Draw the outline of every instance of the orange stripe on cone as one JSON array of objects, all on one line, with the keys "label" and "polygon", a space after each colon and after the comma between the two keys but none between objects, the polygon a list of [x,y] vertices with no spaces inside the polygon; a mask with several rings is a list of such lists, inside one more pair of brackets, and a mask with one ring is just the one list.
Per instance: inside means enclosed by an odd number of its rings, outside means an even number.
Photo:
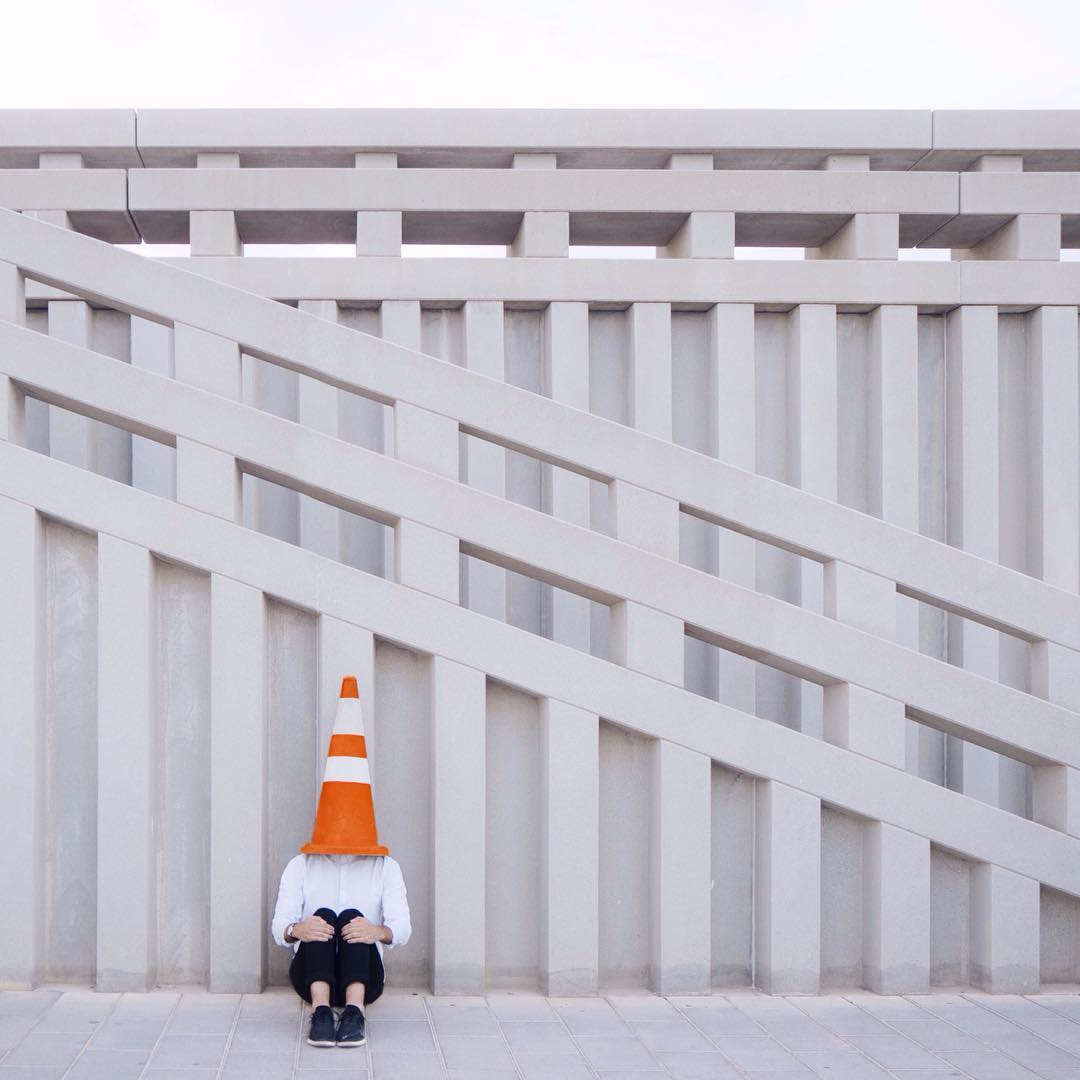
[{"label": "orange stripe on cone", "polygon": [[345,676],[342,684],[311,841],[300,848],[303,853],[387,855],[390,850],[378,841],[357,680],[354,676]]}]

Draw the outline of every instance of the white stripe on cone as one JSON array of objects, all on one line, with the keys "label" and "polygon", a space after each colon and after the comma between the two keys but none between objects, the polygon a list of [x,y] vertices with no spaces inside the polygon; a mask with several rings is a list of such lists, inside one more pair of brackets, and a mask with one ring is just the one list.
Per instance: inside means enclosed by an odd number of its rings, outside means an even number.
[{"label": "white stripe on cone", "polygon": [[343,756],[329,756],[327,760],[323,778],[323,782],[338,781],[370,784],[370,776],[367,758]]},{"label": "white stripe on cone", "polygon": [[338,705],[336,710],[332,734],[339,735],[365,735],[362,709],[358,698],[339,698]]}]

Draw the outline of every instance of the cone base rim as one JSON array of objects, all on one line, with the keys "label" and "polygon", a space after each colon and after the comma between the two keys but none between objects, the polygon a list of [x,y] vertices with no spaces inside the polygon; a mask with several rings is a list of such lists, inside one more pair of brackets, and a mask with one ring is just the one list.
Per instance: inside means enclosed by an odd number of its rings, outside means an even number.
[{"label": "cone base rim", "polygon": [[310,843],[303,845],[300,849],[300,853],[329,854],[387,855],[389,855],[389,849],[382,845],[368,845],[359,847],[355,845],[339,845]]}]

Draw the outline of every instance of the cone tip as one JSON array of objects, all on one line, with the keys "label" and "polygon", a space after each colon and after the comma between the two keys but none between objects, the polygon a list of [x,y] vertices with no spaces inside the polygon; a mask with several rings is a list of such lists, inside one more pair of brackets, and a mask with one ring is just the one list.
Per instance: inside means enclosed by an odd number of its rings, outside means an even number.
[{"label": "cone tip", "polygon": [[354,676],[350,676],[343,677],[340,694],[340,698],[359,698],[357,678]]}]

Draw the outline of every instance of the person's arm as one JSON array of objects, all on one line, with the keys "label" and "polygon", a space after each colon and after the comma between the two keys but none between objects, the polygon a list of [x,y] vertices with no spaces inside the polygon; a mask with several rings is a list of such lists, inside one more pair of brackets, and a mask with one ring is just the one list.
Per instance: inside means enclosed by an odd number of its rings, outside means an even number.
[{"label": "person's arm", "polygon": [[303,911],[303,856],[296,856],[286,866],[280,881],[277,899],[271,925],[271,933],[276,943],[283,946],[291,947],[298,939],[294,937],[286,939],[285,932],[288,927],[301,919]]},{"label": "person's arm", "polygon": [[400,868],[396,861],[387,856],[384,865],[383,895],[382,899],[383,927],[388,936],[381,938],[387,947],[398,947],[406,944],[411,935],[411,922],[405,885]]}]

